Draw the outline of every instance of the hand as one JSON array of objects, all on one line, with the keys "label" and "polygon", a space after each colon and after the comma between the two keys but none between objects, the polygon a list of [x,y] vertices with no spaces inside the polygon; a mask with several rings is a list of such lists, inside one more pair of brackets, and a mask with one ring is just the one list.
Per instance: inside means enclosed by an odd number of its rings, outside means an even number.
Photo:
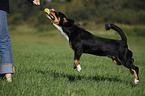
[{"label": "hand", "polygon": [[34,0],[33,3],[33,4],[38,5],[40,5],[40,0]]}]

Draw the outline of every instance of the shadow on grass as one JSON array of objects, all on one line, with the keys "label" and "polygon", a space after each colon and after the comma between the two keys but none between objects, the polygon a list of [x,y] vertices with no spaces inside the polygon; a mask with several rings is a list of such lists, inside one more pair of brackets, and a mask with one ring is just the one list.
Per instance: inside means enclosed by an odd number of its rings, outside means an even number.
[{"label": "shadow on grass", "polygon": [[63,78],[61,77],[65,78],[69,78],[67,79],[71,82],[74,82],[78,80],[94,80],[98,82],[106,82],[104,81],[114,82],[123,83],[127,85],[131,85],[133,87],[136,85],[134,83],[119,79],[117,77],[113,77],[109,78],[111,77],[97,76],[99,75],[92,76],[88,76],[88,77],[83,75],[79,75],[75,76],[77,75],[72,75],[71,73],[71,75],[64,73],[60,73],[53,71],[50,70],[48,71],[37,70],[37,73],[44,74],[42,75],[47,75],[48,77],[48,73],[50,77],[51,76],[55,78]]}]

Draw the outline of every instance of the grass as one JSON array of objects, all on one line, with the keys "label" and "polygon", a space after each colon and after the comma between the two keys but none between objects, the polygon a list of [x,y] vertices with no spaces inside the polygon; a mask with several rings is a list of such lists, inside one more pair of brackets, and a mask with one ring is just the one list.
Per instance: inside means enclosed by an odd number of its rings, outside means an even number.
[{"label": "grass", "polygon": [[[128,41],[130,48],[134,53],[135,64],[140,68],[140,82],[138,85],[134,85],[134,76],[130,74],[127,68],[120,66],[115,65],[111,60],[105,57],[100,57],[91,55],[83,54],[81,58],[80,63],[82,67],[82,71],[80,73],[73,69],[73,52],[69,46],[67,41],[61,34],[60,32],[54,29],[49,30],[50,25],[48,27],[48,31],[41,32],[36,29],[25,26],[15,26],[9,28],[11,33],[12,43],[12,48],[14,60],[14,63],[16,67],[16,72],[13,76],[13,82],[11,83],[6,82],[6,80],[0,80],[0,95],[3,96],[145,96],[145,84],[144,86],[145,79],[145,68],[144,64],[145,60],[145,42],[144,37],[138,36],[128,36]],[[109,33],[102,30],[100,34],[98,31],[91,30],[93,34],[105,37],[114,38],[118,38],[115,33],[111,32],[111,36]]]}]

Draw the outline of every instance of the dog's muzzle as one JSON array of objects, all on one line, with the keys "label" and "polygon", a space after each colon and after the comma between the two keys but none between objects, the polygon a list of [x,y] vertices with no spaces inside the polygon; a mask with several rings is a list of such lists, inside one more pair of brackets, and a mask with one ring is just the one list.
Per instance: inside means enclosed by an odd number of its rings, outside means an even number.
[{"label": "dog's muzzle", "polygon": [[46,15],[49,19],[54,21],[55,19],[55,18],[51,13],[51,11],[55,11],[52,7],[52,9],[45,8],[44,11],[46,14]]}]

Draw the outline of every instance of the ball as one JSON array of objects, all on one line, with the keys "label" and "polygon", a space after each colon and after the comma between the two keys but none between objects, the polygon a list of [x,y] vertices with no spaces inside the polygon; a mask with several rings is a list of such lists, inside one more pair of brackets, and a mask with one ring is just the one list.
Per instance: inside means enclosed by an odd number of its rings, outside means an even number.
[{"label": "ball", "polygon": [[47,8],[45,8],[44,11],[45,12],[49,14],[50,12],[51,11]]}]

